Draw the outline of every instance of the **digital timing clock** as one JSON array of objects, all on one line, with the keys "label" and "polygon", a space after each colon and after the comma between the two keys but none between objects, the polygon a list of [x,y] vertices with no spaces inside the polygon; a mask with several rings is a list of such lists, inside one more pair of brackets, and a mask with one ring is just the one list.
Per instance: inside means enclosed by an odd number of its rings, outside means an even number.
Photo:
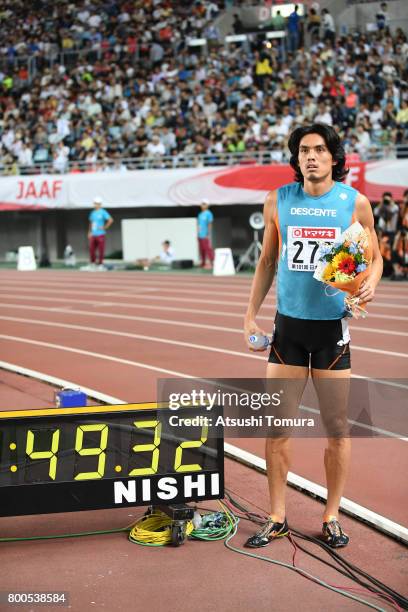
[{"label": "digital timing clock", "polygon": [[[0,412],[0,516],[7,516],[87,510],[131,506],[185,503],[206,499],[220,499],[224,495],[223,448],[223,437],[210,437],[207,424],[195,426],[184,424],[172,426],[170,418],[175,412],[155,404],[130,404],[114,406]],[[192,407],[176,411],[179,416],[192,418],[203,415],[202,408]],[[217,417],[221,412],[221,408],[215,408],[212,413]]]}]

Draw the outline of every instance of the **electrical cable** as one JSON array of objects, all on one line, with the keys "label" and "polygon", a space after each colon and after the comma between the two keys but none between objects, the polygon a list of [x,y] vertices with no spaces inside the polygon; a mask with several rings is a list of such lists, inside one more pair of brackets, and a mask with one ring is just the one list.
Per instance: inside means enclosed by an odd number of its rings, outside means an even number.
[{"label": "electrical cable", "polygon": [[86,532],[82,532],[70,534],[60,534],[52,535],[36,536],[20,537],[0,538],[0,543],[6,543],[23,541],[47,540],[51,539],[74,538],[79,537],[95,535],[101,535],[124,532],[129,531],[130,525],[129,527],[121,528],[110,530],[92,531]]},{"label": "electrical cable", "polygon": [[[290,532],[296,537],[306,540],[318,545],[328,553],[342,568],[342,570],[324,559],[297,545],[301,549],[306,553],[328,566],[333,568],[354,581],[364,588],[368,590],[376,596],[384,598],[390,603],[400,609],[399,605],[404,609],[408,609],[408,600],[402,595],[367,573],[343,558],[325,543],[320,540],[304,534],[295,529],[290,528]],[[232,496],[230,492],[226,492],[227,497],[231,503],[247,515],[248,519],[251,520],[250,516],[253,515],[257,517],[261,516],[248,511],[248,509],[235,499]],[[354,574],[359,574],[374,584],[375,586],[370,585]],[[263,517],[264,522],[267,517]],[[250,503],[249,500],[244,500]]]},{"label": "electrical cable", "polygon": [[[155,547],[171,544],[173,540],[172,531],[173,521],[168,515],[160,511],[156,511],[142,517],[135,523],[129,533],[129,541],[136,544]],[[185,535],[189,535],[193,531],[194,527],[191,521],[184,521]]]},{"label": "electrical cable", "polygon": [[[174,521],[166,514],[160,511],[156,511],[140,518],[133,526],[129,533],[129,541],[136,544],[147,546],[162,546],[173,544],[173,535]],[[223,512],[217,512],[211,511],[207,514],[201,517],[201,523],[198,527],[194,527],[193,521],[180,521],[178,527],[181,531],[183,537],[205,541],[215,541],[225,539],[232,531],[234,524],[229,515],[228,510],[220,501],[219,503]]]},{"label": "electrical cable", "polygon": [[[293,540],[291,531],[288,533],[288,539],[294,548],[294,553],[292,562],[295,567],[295,561],[296,553],[298,549],[302,551],[349,578],[353,580],[363,587],[360,589],[356,587],[343,587],[345,590],[365,594],[369,591],[374,597],[382,602],[385,598],[386,603],[393,605],[397,612],[402,612],[396,601],[388,595],[380,591],[371,585],[364,583],[349,570],[347,572],[342,570],[336,566],[326,561],[322,558],[305,549]],[[331,586],[337,586],[336,584]]]},{"label": "electrical cable", "polygon": [[314,576],[308,572],[302,569],[281,561],[276,560],[243,550],[231,545],[230,542],[237,532],[237,527],[238,523],[236,523],[232,534],[228,536],[224,543],[227,548],[233,551],[243,555],[287,568],[311,579],[318,584],[330,590],[369,607],[380,612],[385,612],[384,609],[377,606],[363,599],[349,593],[339,588],[333,586]]},{"label": "electrical cable", "polygon": [[[396,603],[404,609],[408,610],[408,599],[366,572],[343,558],[325,543],[311,536],[307,536],[295,529],[291,528],[291,532],[295,537],[312,543],[317,545],[327,552],[356,582],[374,592],[379,592],[368,583],[361,580],[355,573],[359,574],[364,577],[377,587],[385,592],[389,596],[394,599]],[[333,565],[303,548],[298,544],[299,548],[303,550],[307,554],[313,556],[329,566],[333,567]],[[340,573],[344,573],[340,568],[334,566]]]}]

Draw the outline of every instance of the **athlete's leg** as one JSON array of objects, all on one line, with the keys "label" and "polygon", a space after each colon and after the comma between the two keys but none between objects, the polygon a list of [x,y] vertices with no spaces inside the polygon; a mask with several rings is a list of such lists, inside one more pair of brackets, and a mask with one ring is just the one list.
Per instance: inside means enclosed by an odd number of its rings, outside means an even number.
[{"label": "athlete's leg", "polygon": [[324,523],[332,518],[337,518],[341,497],[343,493],[350,463],[351,442],[347,429],[347,412],[351,369],[337,370],[328,370],[312,368],[312,377],[319,400],[321,415],[328,434],[328,445],[325,450],[324,459],[328,496],[323,518]]},{"label": "athlete's leg", "polygon": [[[267,474],[270,498],[270,514],[273,519],[278,522],[282,522],[286,516],[285,507],[285,497],[287,476],[291,461],[291,441],[289,437],[267,437],[266,442],[265,453],[267,469]],[[288,417],[297,411],[308,378],[309,368],[301,366],[291,366],[273,363],[268,363],[266,375],[267,379],[286,379],[285,390],[285,396],[283,402]]]}]

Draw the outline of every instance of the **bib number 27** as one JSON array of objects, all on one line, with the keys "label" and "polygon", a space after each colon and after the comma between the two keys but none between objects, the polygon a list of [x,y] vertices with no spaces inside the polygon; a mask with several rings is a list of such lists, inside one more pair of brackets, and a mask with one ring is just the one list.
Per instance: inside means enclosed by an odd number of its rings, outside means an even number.
[{"label": "bib number 27", "polygon": [[302,227],[288,227],[287,246],[287,253],[288,269],[295,271],[309,271],[314,272],[317,266],[318,254],[319,247],[321,243],[333,243],[340,234],[340,228],[324,228]]}]

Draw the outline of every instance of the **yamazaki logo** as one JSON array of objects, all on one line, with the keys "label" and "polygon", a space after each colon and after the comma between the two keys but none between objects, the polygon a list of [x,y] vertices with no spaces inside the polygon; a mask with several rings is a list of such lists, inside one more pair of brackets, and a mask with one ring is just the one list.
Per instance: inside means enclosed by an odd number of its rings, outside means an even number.
[{"label": "yamazaki logo", "polygon": [[336,235],[335,228],[304,228],[298,227],[300,228],[293,228],[292,233],[294,238],[306,238],[329,239],[335,239]]},{"label": "yamazaki logo", "polygon": [[43,180],[40,182],[31,180],[33,181],[18,181],[18,194],[16,197],[17,200],[24,199],[24,200],[32,198],[37,199],[43,198],[56,199],[62,188],[62,180]]}]

